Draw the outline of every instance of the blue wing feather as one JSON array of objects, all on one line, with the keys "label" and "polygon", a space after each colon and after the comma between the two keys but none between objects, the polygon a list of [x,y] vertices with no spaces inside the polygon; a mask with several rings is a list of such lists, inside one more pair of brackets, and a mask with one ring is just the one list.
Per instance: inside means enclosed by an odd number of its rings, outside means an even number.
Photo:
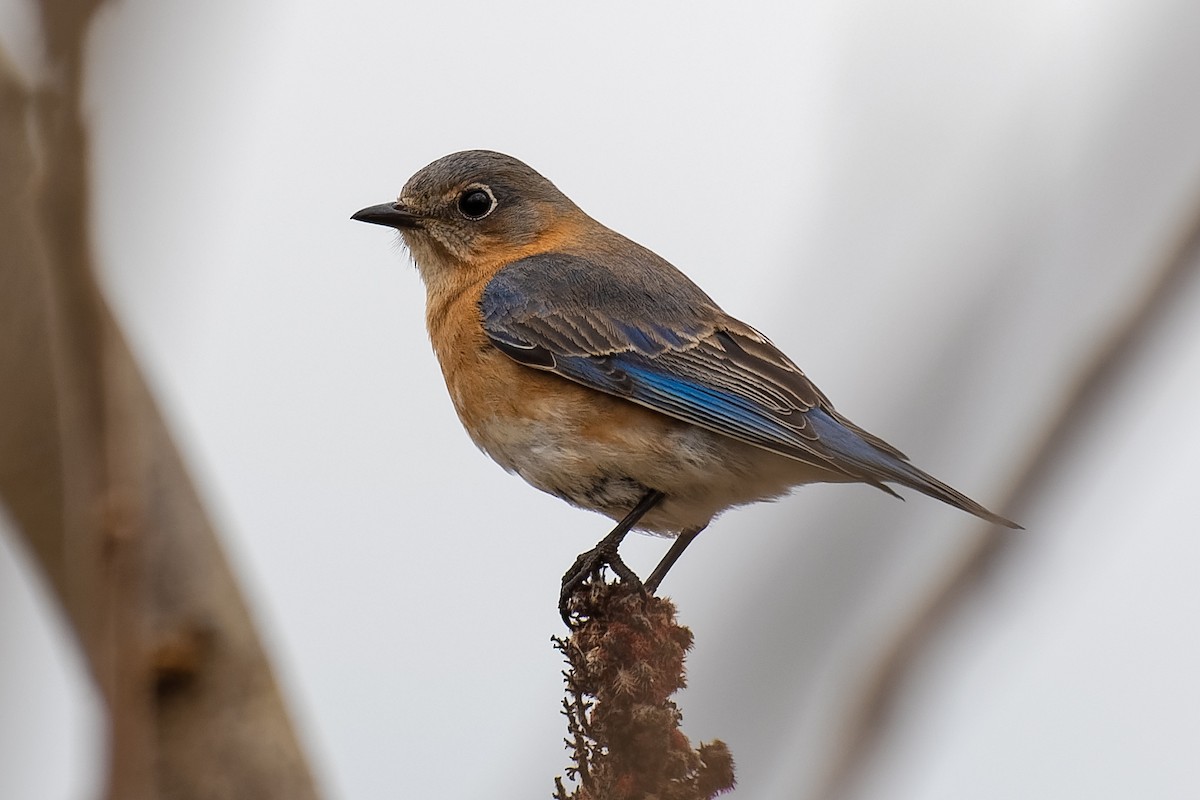
[{"label": "blue wing feather", "polygon": [[486,287],[479,301],[484,327],[491,341],[511,357],[530,366],[548,370],[598,390],[626,398],[669,415],[775,452],[839,471],[845,471],[835,452],[825,445],[808,424],[804,413],[826,401],[795,366],[760,336],[723,313],[704,293],[676,272],[681,283],[668,291],[648,287],[631,288],[628,281],[585,259],[559,254],[550,254],[523,259],[501,270]]}]

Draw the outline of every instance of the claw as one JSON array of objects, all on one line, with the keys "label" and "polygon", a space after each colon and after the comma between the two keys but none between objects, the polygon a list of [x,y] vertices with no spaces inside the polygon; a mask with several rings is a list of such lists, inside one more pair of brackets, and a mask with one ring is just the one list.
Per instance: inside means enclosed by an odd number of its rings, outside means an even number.
[{"label": "claw", "polygon": [[605,540],[592,549],[579,555],[570,569],[563,575],[559,601],[560,616],[568,627],[574,627],[569,607],[571,598],[582,588],[589,578],[598,575],[605,566],[609,567],[623,583],[629,584],[640,591],[645,592],[642,581],[622,560],[616,548]]},{"label": "claw", "polygon": [[620,559],[618,548],[623,538],[641,517],[661,501],[664,495],[660,491],[650,490],[630,513],[626,515],[608,535],[592,549],[580,555],[563,577],[559,600],[560,615],[567,626],[573,628],[569,604],[571,597],[580,589],[590,576],[599,573],[604,566],[608,566],[624,582],[636,586],[639,591],[645,592],[641,579]]}]

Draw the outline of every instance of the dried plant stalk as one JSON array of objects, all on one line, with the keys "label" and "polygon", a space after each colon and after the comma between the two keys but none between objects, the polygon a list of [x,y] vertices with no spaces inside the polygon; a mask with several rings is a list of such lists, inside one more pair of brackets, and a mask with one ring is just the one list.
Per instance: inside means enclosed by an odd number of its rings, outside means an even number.
[{"label": "dried plant stalk", "polygon": [[556,779],[555,800],[708,800],[734,787],[734,764],[728,748],[719,739],[694,749],[679,728],[682,716],[671,696],[685,685],[684,661],[694,641],[691,631],[677,622],[675,605],[665,598],[649,597],[625,583],[607,583],[599,573],[583,584],[570,600],[570,610],[578,623],[569,637],[552,639],[569,664],[564,674],[567,692],[563,705],[573,766],[565,772],[579,786],[568,792],[561,779]]}]

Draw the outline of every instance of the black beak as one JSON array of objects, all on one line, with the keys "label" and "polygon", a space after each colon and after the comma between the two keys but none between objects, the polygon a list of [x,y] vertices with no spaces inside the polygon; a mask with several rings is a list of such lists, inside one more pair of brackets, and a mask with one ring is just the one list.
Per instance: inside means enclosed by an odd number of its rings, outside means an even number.
[{"label": "black beak", "polygon": [[399,229],[421,227],[422,221],[421,217],[399,203],[386,203],[365,208],[352,215],[350,219]]}]

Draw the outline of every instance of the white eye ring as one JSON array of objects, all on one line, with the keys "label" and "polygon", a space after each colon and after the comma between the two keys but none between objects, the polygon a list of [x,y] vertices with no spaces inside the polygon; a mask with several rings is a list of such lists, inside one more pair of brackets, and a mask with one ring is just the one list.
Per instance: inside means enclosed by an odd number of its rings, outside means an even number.
[{"label": "white eye ring", "polygon": [[489,186],[478,184],[473,184],[466,187],[460,192],[456,203],[458,211],[464,218],[474,221],[481,220],[494,211],[498,204]]}]

